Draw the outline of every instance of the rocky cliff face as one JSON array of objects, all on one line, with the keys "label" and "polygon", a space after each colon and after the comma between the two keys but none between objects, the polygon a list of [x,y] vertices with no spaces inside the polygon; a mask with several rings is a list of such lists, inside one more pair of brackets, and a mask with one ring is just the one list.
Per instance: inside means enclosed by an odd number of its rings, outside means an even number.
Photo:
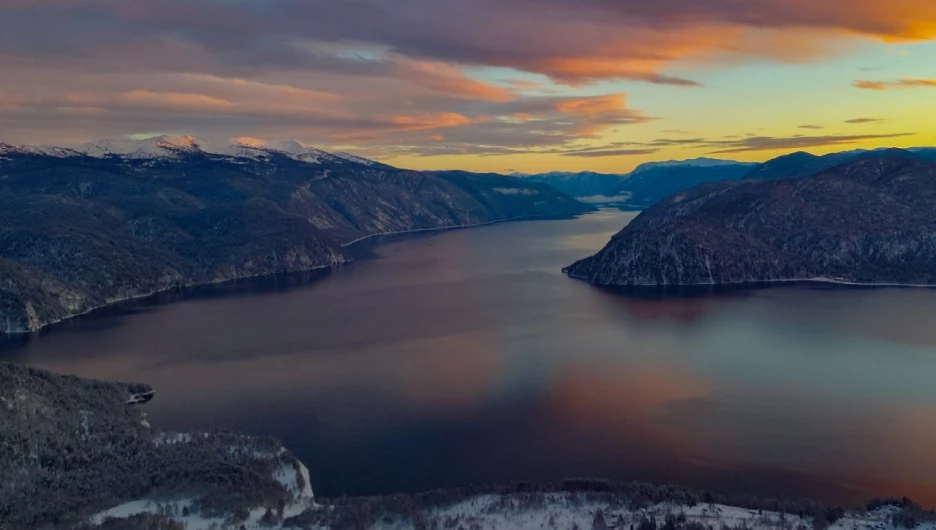
[{"label": "rocky cliff face", "polygon": [[507,177],[405,171],[357,158],[297,146],[289,151],[241,146],[229,154],[207,153],[191,142],[181,146],[167,140],[123,154],[18,148],[0,145],[0,333],[26,332],[118,300],[189,285],[330,266],[350,260],[341,246],[361,238],[382,233],[472,225],[509,219],[572,216],[592,209],[548,187]]},{"label": "rocky cliff face", "polygon": [[188,512],[203,519],[229,519],[252,509],[265,508],[299,511],[313,505],[307,470],[276,441],[230,434],[173,434],[151,428],[133,397],[153,390],[148,386],[90,381],[9,364],[0,365],[0,528],[71,528],[95,514],[128,501],[185,501]]},{"label": "rocky cliff face", "polygon": [[890,153],[859,159],[807,178],[710,184],[671,197],[642,213],[601,251],[564,269],[569,275],[599,285],[640,286],[689,285],[824,279],[855,283],[936,284],[936,174],[936,165],[914,156]]}]

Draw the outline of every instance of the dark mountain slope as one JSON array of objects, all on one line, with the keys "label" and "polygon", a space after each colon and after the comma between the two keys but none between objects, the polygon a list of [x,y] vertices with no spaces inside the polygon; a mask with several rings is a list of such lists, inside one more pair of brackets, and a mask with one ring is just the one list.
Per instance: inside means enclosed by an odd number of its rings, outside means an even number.
[{"label": "dark mountain slope", "polygon": [[315,162],[304,161],[273,150],[258,156],[234,156],[211,154],[196,150],[175,152],[170,156],[142,158],[114,155],[95,157],[74,153],[58,156],[8,148],[0,156],[0,332],[33,331],[52,322],[122,299],[187,285],[329,266],[349,260],[341,245],[374,234],[481,224],[509,219],[572,216],[592,209],[550,188],[508,177],[464,176],[454,178],[318,154]]},{"label": "dark mountain slope", "polygon": [[150,428],[138,406],[128,404],[133,396],[153,391],[145,385],[96,382],[8,364],[0,364],[0,478],[0,528],[69,528],[91,514],[135,499],[192,499],[192,512],[207,517],[226,517],[238,510],[311,502],[311,491],[297,478],[308,474],[301,464],[275,441],[230,434],[169,434]]},{"label": "dark mountain slope", "polygon": [[908,155],[886,155],[875,158],[861,158],[811,177],[705,185],[674,196],[645,211],[619,234],[600,252],[565,269],[569,275],[598,285],[680,285],[823,279],[860,283],[936,284],[936,164]]}]

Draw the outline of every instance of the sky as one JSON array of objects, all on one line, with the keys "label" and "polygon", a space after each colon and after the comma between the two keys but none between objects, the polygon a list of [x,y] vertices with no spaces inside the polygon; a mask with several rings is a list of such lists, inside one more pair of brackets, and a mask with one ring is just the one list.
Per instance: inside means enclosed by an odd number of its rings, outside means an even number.
[{"label": "sky", "polygon": [[707,156],[757,162],[800,149],[819,154],[847,149],[936,145],[936,0],[0,0],[0,143],[75,146],[102,138],[189,134],[212,143],[234,138],[293,139],[322,148],[345,150],[404,168],[508,172],[579,171],[626,172],[642,162]]}]

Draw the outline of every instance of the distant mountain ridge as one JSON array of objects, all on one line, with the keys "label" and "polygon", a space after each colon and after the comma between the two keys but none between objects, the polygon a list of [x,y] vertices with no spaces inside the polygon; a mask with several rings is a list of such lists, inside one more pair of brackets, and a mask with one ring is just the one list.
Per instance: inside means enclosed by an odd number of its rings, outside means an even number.
[{"label": "distant mountain ridge", "polygon": [[701,157],[693,159],[664,161],[643,163],[628,174],[632,176],[655,168],[668,167],[694,167],[699,168],[718,167],[740,165],[754,166],[757,163],[745,163],[732,160],[708,158],[709,157]]},{"label": "distant mountain ridge", "polygon": [[341,152],[330,152],[312,147],[295,140],[279,140],[269,141],[248,137],[235,138],[224,144],[212,144],[191,136],[160,135],[142,139],[120,138],[111,138],[89,143],[73,148],[66,148],[51,146],[22,146],[0,143],[0,156],[7,154],[30,154],[50,156],[62,158],[86,156],[98,158],[117,157],[139,159],[177,158],[181,156],[206,155],[215,155],[252,158],[265,158],[276,155],[289,157],[295,160],[310,163],[347,161],[369,166],[378,166],[391,167],[353,154]]},{"label": "distant mountain ridge", "polygon": [[402,170],[351,155],[330,153],[294,142],[268,144],[241,140],[214,153],[193,137],[159,137],[142,140],[103,141],[77,149],[18,147],[0,143],[0,195],[5,199],[0,212],[0,333],[27,332],[116,301],[184,286],[332,266],[352,260],[342,245],[379,234],[470,226],[517,219],[570,217],[593,209],[545,185],[499,175],[452,174]]},{"label": "distant mountain ridge", "polygon": [[646,210],[619,233],[599,253],[565,268],[566,274],[597,285],[624,286],[713,285],[786,281],[827,281],[862,284],[936,285],[936,168],[936,164],[914,152],[889,150],[858,154],[842,164],[810,176],[798,178],[768,178],[707,184],[675,195]]},{"label": "distant mountain ridge", "polygon": [[751,179],[762,179],[795,178],[809,176],[853,160],[870,157],[876,158],[888,153],[897,155],[910,154],[922,160],[936,161],[936,148],[924,148],[899,149],[895,148],[883,148],[871,150],[855,150],[819,155],[815,155],[801,151],[775,158],[759,165],[748,173],[744,178]]},{"label": "distant mountain ridge", "polygon": [[556,172],[522,176],[526,179],[550,185],[563,192],[586,202],[613,205],[626,209],[642,209],[674,193],[687,190],[706,182],[740,179],[757,164],[708,158],[697,159],[651,162],[640,165],[630,173],[608,174],[589,172],[572,173]]},{"label": "distant mountain ridge", "polygon": [[566,172],[552,172],[542,174],[522,176],[523,180],[542,183],[553,187],[562,192],[579,199],[594,197],[610,197],[623,183],[626,179],[626,175],[606,174],[591,172],[570,173]]},{"label": "distant mountain ridge", "polygon": [[610,205],[629,210],[642,210],[676,193],[686,191],[705,183],[751,179],[769,179],[805,177],[853,160],[865,157],[877,157],[886,152],[909,154],[922,160],[936,161],[936,148],[920,147],[905,149],[883,148],[871,150],[862,149],[833,153],[820,156],[801,151],[778,157],[762,163],[747,163],[730,160],[707,158],[653,162],[642,164],[629,173],[555,172],[518,176],[553,186],[563,192],[586,202]]}]

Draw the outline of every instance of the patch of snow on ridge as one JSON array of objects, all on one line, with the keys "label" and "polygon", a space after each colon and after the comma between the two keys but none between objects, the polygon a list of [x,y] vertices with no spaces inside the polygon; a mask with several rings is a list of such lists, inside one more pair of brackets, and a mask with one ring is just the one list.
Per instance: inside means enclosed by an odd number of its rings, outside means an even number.
[{"label": "patch of snow on ridge", "polygon": [[496,193],[504,195],[523,195],[530,196],[540,194],[537,190],[526,188],[509,188],[497,187],[493,189]]},{"label": "patch of snow on ridge", "polygon": [[310,475],[308,469],[298,460],[293,464],[285,464],[275,473],[274,478],[288,491],[294,496],[295,501],[287,505],[284,511],[284,517],[290,517],[298,515],[309,508],[317,507],[314,501],[314,496],[310,482]]},{"label": "patch of snow on ridge", "polygon": [[334,155],[345,160],[361,164],[368,166],[373,166],[377,164],[375,161],[345,152],[338,152]]},{"label": "patch of snow on ridge", "polygon": [[152,440],[155,446],[167,445],[172,445],[191,442],[193,438],[192,434],[188,433],[161,433]]},{"label": "patch of snow on ridge", "polygon": [[45,145],[33,146],[29,146],[8,144],[0,142],[0,154],[15,155],[30,155],[28,154],[50,156],[62,158],[76,156],[83,156],[82,152],[71,149]]},{"label": "patch of snow on ridge", "polygon": [[[100,525],[110,518],[119,519],[126,519],[141,514],[148,514],[171,513],[172,519],[185,525],[186,530],[208,530],[214,528],[223,528],[226,522],[226,518],[205,518],[195,512],[193,499],[188,499],[169,501],[145,498],[124,503],[95,515],[91,519],[92,525]],[[190,515],[181,515],[186,508],[190,511]]]},{"label": "patch of snow on ridge", "polygon": [[302,462],[298,462],[300,473],[304,481],[304,485],[300,493],[301,498],[310,500],[314,500],[314,494],[311,485],[311,481],[310,474],[308,469]]},{"label": "patch of snow on ridge", "polygon": [[270,141],[249,137],[232,138],[230,147],[218,150],[218,154],[227,154],[235,156],[262,157],[273,153],[283,155],[295,160],[310,163],[318,163],[335,157],[328,152],[307,146],[296,140],[284,140]]}]

